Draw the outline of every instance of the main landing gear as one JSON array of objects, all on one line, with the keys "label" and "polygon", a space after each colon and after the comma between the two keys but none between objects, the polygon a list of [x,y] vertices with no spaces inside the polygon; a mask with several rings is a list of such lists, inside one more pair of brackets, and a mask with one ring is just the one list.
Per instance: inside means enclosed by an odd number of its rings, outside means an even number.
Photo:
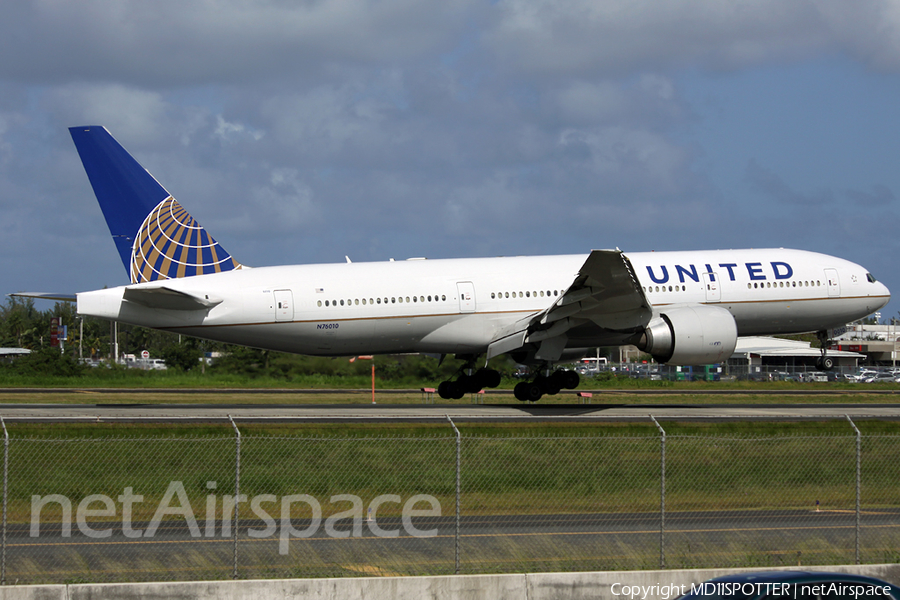
[{"label": "main landing gear", "polygon": [[514,394],[517,400],[524,401],[535,402],[541,399],[544,394],[550,395],[554,395],[559,393],[561,389],[574,389],[580,384],[580,377],[577,372],[560,369],[549,375],[539,374],[533,381],[521,382],[514,387]]},{"label": "main landing gear", "polygon": [[476,393],[485,388],[493,388],[498,386],[501,381],[501,374],[496,370],[485,368],[481,368],[473,372],[473,365],[471,363],[464,365],[456,380],[451,380],[441,382],[437,389],[439,396],[443,399],[461,399],[468,393]]},{"label": "main landing gear", "polygon": [[827,356],[827,349],[831,341],[828,336],[828,332],[823,330],[816,333],[820,345],[821,355],[816,361],[816,368],[820,370],[831,370],[834,366],[834,361],[832,357]]}]

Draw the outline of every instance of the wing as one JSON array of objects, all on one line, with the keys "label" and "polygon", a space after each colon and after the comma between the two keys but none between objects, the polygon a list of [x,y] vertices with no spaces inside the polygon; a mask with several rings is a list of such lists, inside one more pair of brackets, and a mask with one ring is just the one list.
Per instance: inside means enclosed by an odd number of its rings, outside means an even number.
[{"label": "wing", "polygon": [[558,360],[566,346],[566,332],[573,327],[590,322],[604,329],[616,331],[625,331],[646,325],[652,316],[652,309],[628,259],[622,251],[618,250],[595,250],[589,255],[572,284],[548,309],[523,319],[500,333],[488,347],[487,359],[522,347],[527,344],[540,343],[536,358],[551,361]]}]

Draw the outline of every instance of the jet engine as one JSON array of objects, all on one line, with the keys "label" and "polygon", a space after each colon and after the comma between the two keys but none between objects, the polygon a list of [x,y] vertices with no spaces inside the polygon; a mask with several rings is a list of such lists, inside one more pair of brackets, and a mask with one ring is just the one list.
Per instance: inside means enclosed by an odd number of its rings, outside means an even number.
[{"label": "jet engine", "polygon": [[681,365],[703,365],[723,362],[730,358],[735,349],[737,340],[737,326],[731,313],[721,307],[705,305],[667,307],[649,322],[637,345],[639,349],[650,354],[657,362]]}]

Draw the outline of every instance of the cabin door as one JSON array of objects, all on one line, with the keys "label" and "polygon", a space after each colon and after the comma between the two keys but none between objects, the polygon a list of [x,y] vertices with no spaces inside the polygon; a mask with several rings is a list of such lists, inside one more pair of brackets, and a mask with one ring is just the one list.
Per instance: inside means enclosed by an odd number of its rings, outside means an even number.
[{"label": "cabin door", "polygon": [[292,290],[275,290],[274,293],[275,299],[276,321],[292,321],[294,317]]},{"label": "cabin door", "polygon": [[457,284],[459,301],[459,307],[460,313],[473,313],[476,309],[475,290],[473,282],[458,282]]},{"label": "cabin door", "polygon": [[716,273],[703,273],[703,282],[705,289],[706,298],[707,302],[717,302],[721,301],[721,292],[718,279]]},{"label": "cabin door", "polygon": [[839,297],[841,293],[840,290],[840,285],[837,270],[833,269],[825,269],[825,275],[829,297]]}]

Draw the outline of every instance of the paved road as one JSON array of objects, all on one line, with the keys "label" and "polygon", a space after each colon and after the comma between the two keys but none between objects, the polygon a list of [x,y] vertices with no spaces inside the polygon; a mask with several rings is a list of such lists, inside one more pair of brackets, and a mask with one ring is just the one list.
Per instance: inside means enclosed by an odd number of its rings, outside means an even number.
[{"label": "paved road", "polygon": [[[658,568],[661,559],[670,568],[750,562],[761,565],[821,564],[833,559],[850,563],[855,559],[855,511],[778,510],[774,511],[667,512],[663,533],[659,513],[583,514],[477,516],[461,518],[459,541],[460,572],[509,572],[553,569],[555,564],[578,569]],[[24,583],[85,579],[94,581],[131,579],[191,579],[231,577],[234,569],[235,545],[232,537],[222,537],[217,526],[215,537],[193,537],[184,523],[165,522],[153,538],[126,539],[118,528],[104,540],[86,538],[74,525],[71,537],[61,537],[59,529],[45,523],[39,537],[30,537],[27,525],[12,526],[7,541],[8,579]],[[397,537],[386,538],[373,535],[372,528],[365,523],[359,536],[339,538],[326,534],[322,526],[311,537],[288,539],[285,553],[279,552],[279,532],[262,538],[247,537],[248,527],[264,530],[264,522],[242,523],[237,547],[238,573],[243,577],[273,576],[284,577],[361,574],[439,574],[455,572],[457,536],[455,516],[414,520],[418,530],[437,529],[436,536],[420,538],[409,535],[397,519],[380,519],[377,525],[387,531],[401,531]],[[864,558],[891,548],[900,530],[900,510],[866,511],[861,516],[861,535]],[[346,532],[352,531],[352,521],[344,520],[334,529]],[[310,522],[293,520],[297,531],[308,528]],[[133,523],[135,529],[146,529],[146,523]],[[99,530],[111,525],[93,524]]]},{"label": "paved road", "polygon": [[[824,396],[857,395],[900,395],[900,388],[886,387],[882,384],[873,385],[861,384],[857,387],[837,388],[822,388],[812,384],[807,388],[778,389],[774,388],[729,388],[725,389],[707,388],[700,389],[680,388],[633,388],[612,389],[606,388],[595,390],[586,389],[573,391],[562,390],[559,395],[575,397],[580,390],[590,392],[597,396],[683,395],[698,396],[758,395],[797,396],[819,395]],[[7,394],[21,394],[42,393],[51,394],[92,393],[109,395],[154,394],[194,394],[198,395],[239,394],[280,395],[303,394],[321,395],[348,393],[370,393],[370,388],[361,389],[283,388],[1,388],[0,393]],[[396,395],[417,394],[421,392],[420,388],[397,389],[384,389],[378,388],[377,395]],[[498,395],[513,396],[513,389],[491,389],[489,394]]]},{"label": "paved road", "polygon": [[527,421],[532,420],[646,420],[651,413],[657,419],[705,420],[714,419],[794,420],[800,419],[843,418],[847,415],[854,419],[874,418],[887,420],[900,419],[900,404],[768,404],[722,405],[688,404],[652,405],[606,403],[602,404],[509,405],[499,404],[443,405],[439,404],[403,405],[377,404],[324,405],[158,404],[0,404],[0,416],[9,421],[75,421],[156,420],[160,421],[225,420],[230,414],[234,419],[243,421],[271,419],[300,422],[309,420],[332,421],[371,420],[443,420],[448,416],[455,420]]}]

